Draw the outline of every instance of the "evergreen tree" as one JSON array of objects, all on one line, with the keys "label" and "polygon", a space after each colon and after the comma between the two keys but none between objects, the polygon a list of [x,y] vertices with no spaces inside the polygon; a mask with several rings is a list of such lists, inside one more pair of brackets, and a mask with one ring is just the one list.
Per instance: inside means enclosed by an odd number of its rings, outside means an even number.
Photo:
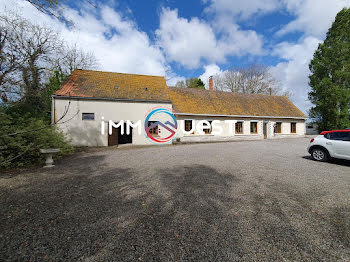
[{"label": "evergreen tree", "polygon": [[309,99],[315,105],[310,111],[310,117],[315,118],[320,130],[340,129],[350,127],[350,37],[350,9],[345,8],[337,14],[335,21],[330,29],[324,42],[319,45],[309,66],[311,73],[309,77],[312,90],[309,94]]},{"label": "evergreen tree", "polygon": [[190,78],[183,81],[184,80],[176,82],[176,87],[189,88],[201,89],[205,89],[205,86],[203,82],[200,78]]},{"label": "evergreen tree", "polygon": [[204,89],[205,89],[205,86],[203,81],[199,78],[197,82],[197,88]]}]

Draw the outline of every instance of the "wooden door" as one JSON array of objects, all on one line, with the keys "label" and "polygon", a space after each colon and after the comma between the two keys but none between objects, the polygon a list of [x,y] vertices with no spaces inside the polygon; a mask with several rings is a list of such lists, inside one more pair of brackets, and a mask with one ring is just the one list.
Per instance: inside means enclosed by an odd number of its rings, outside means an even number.
[{"label": "wooden door", "polygon": [[118,130],[116,128],[112,127],[112,134],[109,134],[109,128],[108,131],[108,146],[113,146],[118,145]]},{"label": "wooden door", "polygon": [[263,129],[264,139],[268,138],[267,137],[267,123],[263,123]]}]

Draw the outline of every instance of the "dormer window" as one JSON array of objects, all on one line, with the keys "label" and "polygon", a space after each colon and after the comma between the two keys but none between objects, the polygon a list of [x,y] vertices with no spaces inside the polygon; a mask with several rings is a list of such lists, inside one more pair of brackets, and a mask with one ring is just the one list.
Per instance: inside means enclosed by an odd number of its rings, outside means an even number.
[{"label": "dormer window", "polygon": [[118,85],[116,85],[115,84],[114,89],[118,89]]}]

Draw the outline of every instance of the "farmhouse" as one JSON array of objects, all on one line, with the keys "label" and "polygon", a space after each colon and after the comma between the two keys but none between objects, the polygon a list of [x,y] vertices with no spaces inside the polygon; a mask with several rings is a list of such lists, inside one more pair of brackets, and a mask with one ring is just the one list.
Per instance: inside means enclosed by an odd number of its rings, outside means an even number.
[{"label": "farmhouse", "polygon": [[[71,140],[72,144],[78,146],[111,146],[119,144],[131,143],[140,145],[153,143],[146,137],[142,122],[141,135],[132,128],[129,134],[122,134],[120,128],[112,128],[112,134],[108,134],[108,124],[110,119],[115,123],[128,120],[135,124],[139,120],[144,121],[147,113],[154,108],[161,107],[168,108],[173,111],[179,126],[183,126],[185,131],[191,131],[200,120],[206,120],[210,123],[217,119],[223,131],[219,134],[213,134],[211,127],[204,126],[202,132],[183,132],[181,128],[177,129],[177,140],[188,142],[213,141],[228,141],[240,139],[272,139],[286,137],[296,137],[305,135],[305,116],[287,97],[252,94],[239,94],[217,91],[213,90],[212,78],[209,82],[209,90],[167,87],[165,77],[83,70],[75,70],[52,98],[52,120],[60,130],[64,131]],[[162,133],[167,131],[159,127],[152,131]],[[228,119],[231,124],[227,124]]]}]

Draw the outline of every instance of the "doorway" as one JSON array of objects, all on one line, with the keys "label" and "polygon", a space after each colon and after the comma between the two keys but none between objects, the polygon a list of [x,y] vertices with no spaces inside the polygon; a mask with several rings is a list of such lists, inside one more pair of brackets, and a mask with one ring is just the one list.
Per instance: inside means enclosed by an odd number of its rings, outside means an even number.
[{"label": "doorway", "polygon": [[264,139],[267,139],[267,124],[265,121],[263,124],[263,131]]},{"label": "doorway", "polygon": [[119,126],[118,131],[118,144],[127,144],[132,143],[132,138],[133,130],[131,126],[130,128],[130,134],[126,134],[127,126],[126,122],[125,124],[124,122],[124,134],[121,134],[121,129]]},{"label": "doorway", "polygon": [[108,146],[114,146],[118,145],[118,130],[116,128],[112,127],[112,134],[109,134],[109,126],[108,128]]},{"label": "doorway", "polygon": [[112,134],[109,134],[108,132],[108,146],[115,146],[121,144],[127,144],[132,143],[132,137],[133,129],[134,128],[130,127],[130,134],[126,134],[126,123],[123,123],[124,133],[125,134],[121,134],[121,127],[116,128],[112,127]]}]

